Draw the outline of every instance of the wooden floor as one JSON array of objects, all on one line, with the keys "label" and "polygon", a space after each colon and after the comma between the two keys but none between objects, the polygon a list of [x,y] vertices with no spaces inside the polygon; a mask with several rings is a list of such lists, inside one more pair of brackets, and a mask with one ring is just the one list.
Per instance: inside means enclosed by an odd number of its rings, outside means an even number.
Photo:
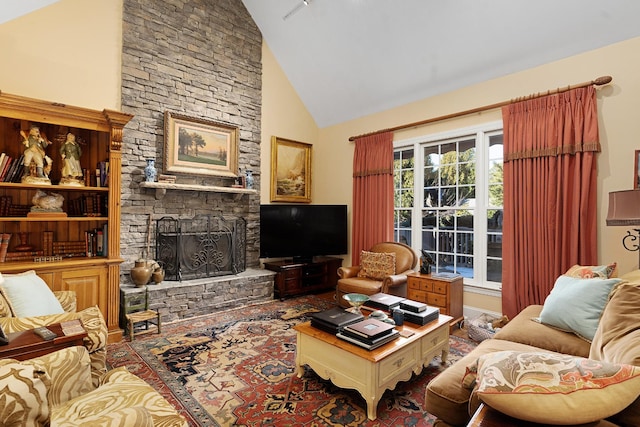
[{"label": "wooden floor", "polygon": [[[466,329],[462,328],[455,327],[451,329],[451,334],[460,337],[468,339],[469,337]],[[318,294],[318,296],[324,299],[332,301],[335,301],[335,293],[331,291],[327,292]]]}]

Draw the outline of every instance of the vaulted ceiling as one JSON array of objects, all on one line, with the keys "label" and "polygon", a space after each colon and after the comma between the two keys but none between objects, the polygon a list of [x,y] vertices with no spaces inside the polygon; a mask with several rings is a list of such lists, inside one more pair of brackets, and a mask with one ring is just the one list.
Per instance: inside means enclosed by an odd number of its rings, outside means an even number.
[{"label": "vaulted ceiling", "polygon": [[261,31],[267,44],[305,105],[320,127],[332,125],[561,59],[640,35],[640,1],[634,0],[378,0],[306,0],[253,0],[242,0]]},{"label": "vaulted ceiling", "polygon": [[[321,0],[242,0],[289,80],[319,127],[325,127],[547,63],[628,39],[640,36],[640,1],[628,0]],[[21,15],[56,2],[58,0],[4,0],[0,11],[0,24]],[[209,0],[213,9],[217,0]]]}]

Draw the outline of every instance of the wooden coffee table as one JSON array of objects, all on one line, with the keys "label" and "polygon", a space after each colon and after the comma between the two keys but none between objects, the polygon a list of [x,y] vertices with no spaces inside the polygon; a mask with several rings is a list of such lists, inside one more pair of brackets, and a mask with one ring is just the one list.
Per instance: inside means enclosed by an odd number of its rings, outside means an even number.
[{"label": "wooden coffee table", "polygon": [[298,376],[302,377],[305,363],[321,377],[329,380],[338,387],[356,389],[366,401],[368,418],[372,420],[376,418],[377,405],[385,390],[395,388],[398,382],[410,380],[412,373],[419,374],[422,370],[439,353],[445,363],[449,352],[449,327],[452,317],[440,314],[439,319],[421,327],[407,322],[397,328],[402,331],[411,331],[413,335],[407,338],[401,337],[374,350],[370,351],[341,339],[332,334],[311,326],[309,321],[293,327],[297,332],[297,344],[296,363]]},{"label": "wooden coffee table", "polygon": [[0,346],[0,358],[9,358],[22,361],[47,354],[67,347],[83,345],[83,338],[87,336],[87,331],[78,334],[65,336],[62,332],[61,323],[46,326],[59,336],[54,339],[47,341],[34,333],[33,330],[29,330],[6,334],[9,340],[9,344]]}]

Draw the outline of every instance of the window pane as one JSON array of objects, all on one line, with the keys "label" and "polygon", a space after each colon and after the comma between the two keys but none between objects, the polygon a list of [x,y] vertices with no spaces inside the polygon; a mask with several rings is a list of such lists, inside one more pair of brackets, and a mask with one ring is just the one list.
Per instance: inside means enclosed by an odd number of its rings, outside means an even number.
[{"label": "window pane", "polygon": [[433,187],[438,185],[438,169],[435,167],[425,167],[424,170],[424,187]]},{"label": "window pane", "polygon": [[441,165],[454,164],[457,162],[457,154],[456,143],[450,143],[441,145],[441,150],[440,163]]},{"label": "window pane", "polygon": [[456,185],[458,176],[457,167],[456,163],[451,165],[444,165],[439,168],[440,174],[440,186],[449,186]]},{"label": "window pane", "polygon": [[407,208],[413,206],[413,190],[405,189],[406,190],[395,191],[395,198],[394,203],[396,208]]},{"label": "window pane", "polygon": [[502,254],[502,234],[493,234],[489,233],[487,237],[488,237],[487,242],[487,255],[490,257],[501,258]]},{"label": "window pane", "polygon": [[492,207],[503,207],[503,188],[502,183],[498,185],[490,185],[488,189],[489,195],[489,205]]},{"label": "window pane", "polygon": [[497,231],[502,232],[503,214],[503,210],[493,209],[495,210],[487,210],[487,229],[490,231]]},{"label": "window pane", "polygon": [[502,274],[501,276],[502,268],[502,260],[487,259],[487,280],[500,283],[502,280]]},{"label": "window pane", "polygon": [[395,212],[395,228],[406,228],[410,229],[412,225],[411,216],[411,210],[407,209],[397,209]]},{"label": "window pane", "polygon": [[473,231],[474,227],[473,224],[474,218],[473,214],[473,210],[460,210],[456,212],[457,218],[457,229],[460,230]]},{"label": "window pane", "polygon": [[422,224],[422,228],[425,229],[432,229],[436,227],[436,224],[437,212],[433,210],[426,210],[428,211],[423,211],[422,217],[423,219]]},{"label": "window pane", "polygon": [[411,230],[405,230],[399,229],[396,234],[395,239],[396,242],[398,242],[406,244],[410,246],[411,246]]},{"label": "window pane", "polygon": [[475,162],[475,155],[476,151],[475,146],[475,139],[468,139],[470,140],[460,141],[458,151],[460,152],[459,159],[460,162]]},{"label": "window pane", "polygon": [[426,188],[424,191],[424,203],[425,207],[435,207],[439,206],[438,201],[439,197],[438,196],[438,190],[434,188]]},{"label": "window pane", "polygon": [[470,233],[459,233],[457,236],[457,243],[456,252],[467,255],[473,255],[473,235]]},{"label": "window pane", "polygon": [[455,207],[457,204],[457,192],[455,187],[450,187],[446,188],[441,188],[441,202],[440,206],[445,207]]},{"label": "window pane", "polygon": [[461,185],[475,184],[476,178],[475,167],[475,163],[463,163],[459,165],[458,178],[458,183]]},{"label": "window pane", "polygon": [[429,251],[436,251],[436,239],[437,233],[431,229],[426,229],[422,231],[422,249]]},{"label": "window pane", "polygon": [[474,276],[474,266],[472,257],[459,257],[458,261],[459,261],[456,267],[456,272],[460,274],[464,277],[471,278]]}]

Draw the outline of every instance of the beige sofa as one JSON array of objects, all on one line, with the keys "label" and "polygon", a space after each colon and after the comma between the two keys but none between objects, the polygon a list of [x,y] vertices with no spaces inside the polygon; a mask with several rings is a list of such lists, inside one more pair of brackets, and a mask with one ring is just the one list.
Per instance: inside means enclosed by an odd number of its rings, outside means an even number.
[{"label": "beige sofa", "polygon": [[[529,306],[490,339],[483,341],[470,353],[444,371],[428,384],[425,396],[425,409],[437,418],[436,426],[466,426],[470,418],[480,404],[480,400],[476,394],[477,384],[469,383],[469,373],[477,364],[478,360],[486,359],[490,353],[505,351],[556,353],[577,356],[604,362],[640,366],[640,279],[638,270],[628,275],[622,276],[623,282],[616,286],[609,296],[592,341],[590,342],[572,333],[562,331],[532,320],[540,316],[543,306],[539,305]],[[640,426],[640,398],[636,398],[627,408],[595,425]],[[560,407],[555,409],[567,420],[568,408]],[[597,392],[609,393],[606,389]],[[615,399],[615,395],[606,397]]]}]

